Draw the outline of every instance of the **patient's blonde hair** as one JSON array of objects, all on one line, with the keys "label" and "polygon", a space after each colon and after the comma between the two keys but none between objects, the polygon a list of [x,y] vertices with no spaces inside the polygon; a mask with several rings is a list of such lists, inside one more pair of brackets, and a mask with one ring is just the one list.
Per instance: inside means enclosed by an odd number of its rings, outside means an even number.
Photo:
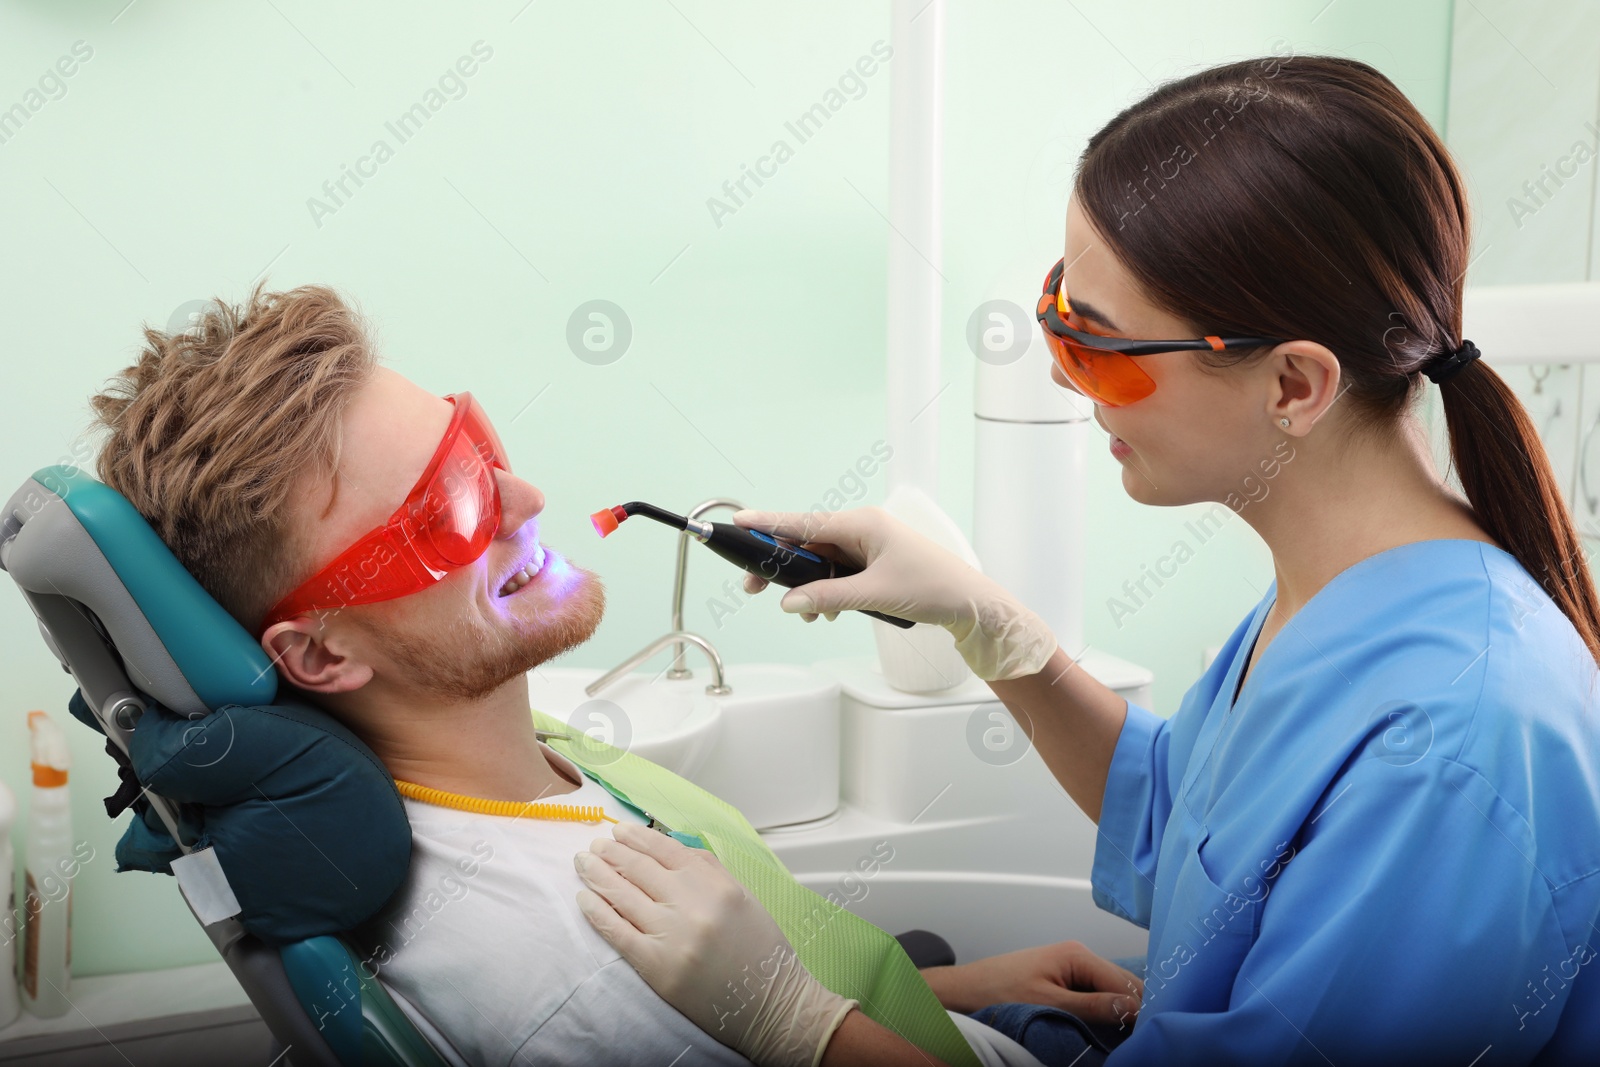
[{"label": "patient's blonde hair", "polygon": [[364,321],[333,289],[315,284],[267,294],[258,282],[242,309],[215,300],[189,329],[170,334],[144,326],[145,347],[138,359],[91,399],[96,427],[110,430],[97,461],[98,478],[124,495],[209,593],[252,634],[271,605],[303,579],[311,566],[305,539],[290,526],[289,495],[304,471],[332,472],[338,458],[341,416],[350,398],[371,373],[377,360]]}]

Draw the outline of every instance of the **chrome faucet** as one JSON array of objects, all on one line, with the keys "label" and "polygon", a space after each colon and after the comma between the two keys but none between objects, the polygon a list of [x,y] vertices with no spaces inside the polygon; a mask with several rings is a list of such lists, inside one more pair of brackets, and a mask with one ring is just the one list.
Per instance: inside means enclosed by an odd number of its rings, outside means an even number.
[{"label": "chrome faucet", "polygon": [[[692,536],[685,530],[679,534],[677,558],[672,603],[672,630],[683,631],[683,602],[685,589],[689,547]],[[712,498],[697,505],[685,516],[691,520],[698,519],[704,514],[721,506],[733,511],[742,510],[745,505],[731,498]],[[675,647],[672,665],[665,676],[670,679],[680,679],[692,677],[692,671],[685,666],[684,659],[685,647],[680,640]]]},{"label": "chrome faucet", "polygon": [[[604,688],[612,684],[667,644],[674,644],[672,664],[665,677],[676,680],[693,677],[693,671],[686,667],[684,657],[686,644],[694,644],[706,653],[711,666],[712,682],[706,688],[707,693],[713,695],[729,695],[733,690],[726,684],[722,658],[708,639],[685,630],[683,624],[683,601],[685,588],[690,534],[685,530],[679,536],[672,604],[672,625],[670,630],[585,687],[586,694],[592,697]],[[709,511],[721,507],[736,511],[745,506],[732,498],[712,498],[701,503],[687,513],[687,518],[694,520]]]},{"label": "chrome faucet", "polygon": [[[694,633],[681,630],[673,630],[659,637],[599,678],[585,687],[586,694],[592,697],[621,678],[670,642],[679,642],[679,648],[685,642],[694,644],[707,653],[711,666],[713,682],[705,688],[709,695],[728,695],[733,691],[725,682],[724,670],[720,656],[708,640]],[[692,672],[685,671],[686,675],[692,676]]]}]

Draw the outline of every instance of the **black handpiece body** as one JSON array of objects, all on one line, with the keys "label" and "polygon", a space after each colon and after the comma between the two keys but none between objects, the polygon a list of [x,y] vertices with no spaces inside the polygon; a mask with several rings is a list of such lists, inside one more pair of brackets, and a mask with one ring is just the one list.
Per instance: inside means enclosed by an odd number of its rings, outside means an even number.
[{"label": "black handpiece body", "polygon": [[[825,559],[799,546],[766,533],[727,523],[706,523],[713,532],[703,541],[710,549],[742,569],[775,584],[791,588],[815,581],[848,576],[859,572],[863,569],[850,562]],[[902,628],[914,627],[915,622],[867,609],[865,614]]]}]

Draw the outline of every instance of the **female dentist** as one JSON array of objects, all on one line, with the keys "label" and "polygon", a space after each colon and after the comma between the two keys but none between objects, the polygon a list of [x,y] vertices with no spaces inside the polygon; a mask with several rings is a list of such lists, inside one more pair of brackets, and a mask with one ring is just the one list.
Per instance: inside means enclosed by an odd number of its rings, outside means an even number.
[{"label": "female dentist", "polygon": [[[1059,383],[1093,398],[1129,495],[1152,506],[1228,502],[1271,547],[1276,579],[1167,721],[1131,704],[1078,669],[1040,619],[994,583],[875,507],[831,514],[737,513],[735,521],[864,562],[862,574],[787,591],[781,606],[808,619],[866,607],[949,628],[968,663],[1013,713],[1067,792],[1099,826],[1091,879],[1097,904],[1151,931],[1138,1021],[1116,1048],[1035,1027],[1013,1035],[1047,1064],[1502,1064],[1600,1062],[1600,876],[1600,611],[1583,548],[1528,413],[1460,331],[1469,246],[1466,189],[1443,143],[1401,91],[1369,65],[1338,57],[1297,55],[1222,65],[1161,86],[1094,134],[1082,155],[1067,213],[1063,262],[1050,272],[1038,310]],[[579,901],[593,924],[665,997],[694,1019],[777,928],[717,864],[663,839],[607,850]],[[747,1035],[796,1028],[803,1055],[769,1062],[928,1062],[893,1034],[827,1009],[842,1002],[807,976],[771,994],[740,1026],[706,1030],[737,1049],[767,1048]],[[1462,499],[1437,473],[1413,404],[1432,381],[1440,387]],[[959,972],[934,983],[946,1004],[969,999]],[[1245,482],[1271,484],[1246,506]]]}]

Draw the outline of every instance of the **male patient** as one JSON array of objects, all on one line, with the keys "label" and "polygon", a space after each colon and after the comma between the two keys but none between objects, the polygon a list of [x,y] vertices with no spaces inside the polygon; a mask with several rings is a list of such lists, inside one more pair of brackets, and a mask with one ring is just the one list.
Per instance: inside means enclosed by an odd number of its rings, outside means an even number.
[{"label": "male patient", "polygon": [[[91,400],[99,423],[110,432],[97,463],[100,478],[131,501],[201,584],[263,644],[287,691],[329,711],[365,741],[396,779],[461,797],[597,805],[627,822],[622,806],[535,737],[525,673],[588,639],[601,619],[605,601],[600,579],[539,540],[543,493],[511,467],[481,408],[464,396],[438,397],[377,363],[368,331],[334,291],[318,285],[265,294],[259,285],[242,308],[217,303],[191,329],[173,336],[148,328],[138,361]],[[593,824],[482,814],[407,797],[415,847],[408,882],[383,913],[356,935],[386,983],[420,1008],[469,1062],[490,1064],[746,1063],[658,997],[579,913],[573,857],[596,838]],[[368,579],[372,560],[392,564],[378,531],[401,506],[449,438],[456,458],[480,456],[500,511],[433,543],[428,568],[403,567],[406,583],[345,583],[346,604],[333,605],[316,575],[341,557]],[[1112,993],[1071,992],[1079,947],[1068,943],[925,973],[947,1008],[965,1012],[1006,1001],[1057,1005],[1102,1022],[1113,1020]]]}]

